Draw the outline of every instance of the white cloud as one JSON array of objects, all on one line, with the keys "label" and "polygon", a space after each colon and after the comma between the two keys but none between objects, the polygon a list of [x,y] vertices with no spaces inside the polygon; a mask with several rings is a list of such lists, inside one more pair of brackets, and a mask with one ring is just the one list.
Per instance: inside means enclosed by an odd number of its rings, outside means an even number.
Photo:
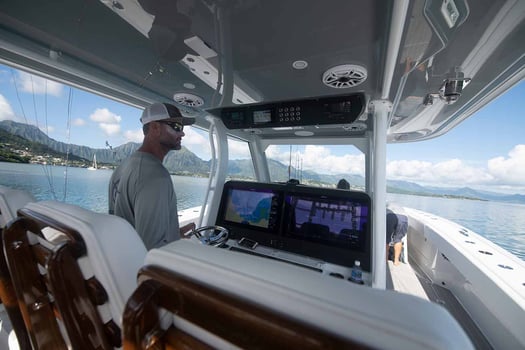
[{"label": "white cloud", "polygon": [[[302,155],[303,169],[305,169],[319,172],[319,169],[323,169],[327,174],[353,174],[364,175],[365,159],[364,154],[355,155],[351,154],[347,154],[340,156],[332,155],[330,149],[324,146],[317,146],[309,145],[305,147],[304,154],[299,156],[299,160]],[[292,154],[292,164],[294,158]]]},{"label": "white cloud", "polygon": [[[512,188],[518,191],[525,189],[525,145],[517,145],[508,153],[508,157],[498,157],[487,161],[486,166],[473,166],[463,160],[457,159],[450,159],[436,163],[419,160],[399,160],[387,162],[386,170],[388,179],[409,181],[427,185],[458,187],[465,186],[496,190],[508,190]],[[364,154],[354,155],[349,154],[338,156],[333,154],[329,147],[309,145],[305,147],[304,152],[293,151],[291,156],[293,165],[298,164],[296,159],[302,159],[303,169],[319,172],[333,174],[355,174],[364,175]],[[289,151],[282,151],[278,146],[272,145],[267,148],[266,153],[267,157],[288,164],[290,157]]]},{"label": "white cloud", "polygon": [[109,136],[118,134],[120,131],[120,124],[119,124],[99,123],[99,128],[103,130],[105,134]]},{"label": "white cloud", "polygon": [[27,93],[44,94],[52,95],[58,97],[62,95],[64,85],[26,72],[19,71],[18,74],[17,85],[22,91]]},{"label": "white cloud", "polygon": [[120,124],[122,117],[110,111],[106,108],[97,108],[89,117],[90,120],[96,122],[101,130],[108,136],[119,134],[121,129]]},{"label": "white cloud", "polygon": [[77,119],[74,119],[72,123],[73,123],[74,126],[82,126],[86,125],[86,121],[84,119],[80,118],[75,118]]},{"label": "white cloud", "polygon": [[267,159],[271,159],[279,161],[284,164],[288,164],[289,160],[289,153],[281,152],[278,147],[279,146],[271,145],[266,149],[266,155]]},{"label": "white cloud", "polygon": [[399,161],[392,161],[387,163],[386,170],[388,178],[403,180],[407,180],[416,178],[425,177],[431,176],[432,172],[431,171],[432,163],[423,161],[413,160],[401,160]]},{"label": "white cloud", "polygon": [[125,143],[130,142],[142,143],[144,135],[142,129],[138,129],[136,130],[128,130],[124,132]]},{"label": "white cloud", "polygon": [[[364,158],[364,154],[348,154],[341,156],[334,155],[328,147],[323,146],[307,145],[303,152],[297,151],[292,151],[291,158],[292,166],[297,167],[301,167],[301,161],[303,170],[309,170],[326,174],[356,174],[364,176],[364,169],[365,165]],[[290,151],[281,151],[276,145],[272,145],[267,148],[266,153],[267,158],[277,160],[284,164],[290,163]]]},{"label": "white cloud", "polygon": [[405,160],[388,162],[387,167],[387,178],[390,179],[409,181],[427,185],[445,186],[456,187],[466,186],[488,190],[505,192],[510,193],[523,193],[525,190],[525,145],[520,144],[515,146],[508,154],[508,158],[502,156],[491,159],[486,162],[486,166],[470,166],[464,160],[454,159],[436,163],[414,160]]},{"label": "white cloud", "polygon": [[111,112],[106,108],[98,108],[88,117],[93,121],[99,123],[114,124],[119,123],[122,119],[122,117]]},{"label": "white cloud", "polygon": [[441,162],[434,163],[416,160],[410,160],[394,161],[388,162],[386,170],[388,179],[411,181],[427,184],[455,186],[463,186],[488,183],[493,179],[483,168],[473,167],[458,159],[452,159]]},{"label": "white cloud", "polygon": [[243,141],[239,141],[231,139],[228,139],[229,158],[232,159],[250,159],[251,157],[250,151],[247,143]]},{"label": "white cloud", "polygon": [[[25,120],[15,114],[8,100],[4,96],[0,94],[0,121],[5,120],[10,120],[21,123],[25,123]],[[48,125],[47,127],[44,125],[38,125],[41,131],[48,135],[56,129],[52,126]],[[34,122],[29,124],[37,126]]]},{"label": "white cloud", "polygon": [[17,118],[11,106],[8,101],[4,96],[0,94],[0,120],[11,120],[21,122],[20,118]]},{"label": "white cloud", "polygon": [[521,144],[515,146],[508,154],[509,158],[502,157],[498,157],[488,160],[488,171],[494,178],[494,182],[500,185],[507,185],[514,186],[512,185],[525,186],[525,144]]},{"label": "white cloud", "polygon": [[211,152],[207,135],[207,132],[206,132],[194,127],[185,127],[184,130],[185,135],[182,140],[182,145],[184,146],[194,153],[200,158],[204,160],[209,160],[211,156]]}]

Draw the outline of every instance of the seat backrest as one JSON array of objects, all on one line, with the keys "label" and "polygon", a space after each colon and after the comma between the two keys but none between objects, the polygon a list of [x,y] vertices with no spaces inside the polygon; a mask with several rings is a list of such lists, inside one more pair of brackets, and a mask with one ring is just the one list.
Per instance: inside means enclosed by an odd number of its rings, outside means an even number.
[{"label": "seat backrest", "polygon": [[[233,295],[161,267],[149,265],[142,268],[139,274],[139,286],[128,301],[123,315],[124,341],[124,349],[141,349],[146,342],[153,348],[186,348],[199,349],[232,347],[270,349],[280,348],[313,349],[367,348],[353,342],[250,301],[237,298]],[[167,310],[172,315],[176,315],[177,321],[162,329],[163,310]]]},{"label": "seat backrest", "polygon": [[[20,349],[30,349],[31,347],[29,339],[18,304],[4,255],[2,240],[0,238],[0,300],[4,306],[18,341]],[[17,210],[21,208],[28,203],[37,201],[29,192],[22,190],[12,189],[8,187],[0,185],[0,234],[3,234],[3,230],[7,224],[17,216]]]},{"label": "seat backrest", "polygon": [[144,260],[146,249],[133,227],[125,220],[116,216],[97,213],[73,205],[52,201],[44,201],[36,203],[31,203],[19,211],[19,218],[12,222],[5,231],[4,240],[9,268],[22,313],[34,347],[39,349],[64,348],[71,346],[75,349],[106,349],[121,346],[121,316],[126,301],[136,287],[136,275]]},{"label": "seat backrest", "polygon": [[[145,260],[145,267],[141,270],[137,292],[129,299],[124,315],[124,348],[138,349],[142,340],[166,342],[164,338],[172,335],[174,329],[192,336],[208,346],[215,348],[237,347],[246,348],[343,348],[354,347],[419,349],[473,349],[472,344],[456,320],[442,307],[414,296],[362,286],[308,269],[272,259],[202,245],[186,240],[178,240],[158,249],[149,250]],[[158,308],[169,310],[171,314],[158,316]],[[166,317],[172,322],[168,325],[163,323]],[[144,302],[144,312],[137,311]],[[150,321],[142,323],[149,316]]]},{"label": "seat backrest", "polygon": [[28,203],[37,201],[36,200],[33,195],[26,191],[22,190],[12,189],[8,187],[0,185],[0,228],[5,227],[10,220],[16,218],[17,214],[17,210],[23,207]]}]

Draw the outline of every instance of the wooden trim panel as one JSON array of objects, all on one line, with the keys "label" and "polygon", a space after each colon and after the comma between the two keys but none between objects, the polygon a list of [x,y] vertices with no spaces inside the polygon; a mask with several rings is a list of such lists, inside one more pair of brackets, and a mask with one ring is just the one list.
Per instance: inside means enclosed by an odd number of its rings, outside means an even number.
[{"label": "wooden trim panel", "polygon": [[[316,349],[367,348],[361,345],[339,337],[292,318],[246,300],[242,300],[226,293],[157,266],[144,266],[139,273],[139,286],[128,301],[123,316],[124,350],[149,349],[153,346],[179,348],[174,339],[192,336],[182,332],[183,336],[174,334],[175,330],[179,332],[173,324],[166,332],[161,329],[158,311],[163,308],[233,345],[243,348],[287,348]],[[204,349],[215,344],[199,344],[199,349]]]}]

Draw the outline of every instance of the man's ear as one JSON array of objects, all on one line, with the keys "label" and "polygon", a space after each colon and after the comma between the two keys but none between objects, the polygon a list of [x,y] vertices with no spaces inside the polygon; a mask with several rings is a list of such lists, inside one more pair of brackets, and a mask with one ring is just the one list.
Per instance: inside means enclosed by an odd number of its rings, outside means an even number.
[{"label": "man's ear", "polygon": [[152,122],[150,126],[154,128],[152,129],[156,137],[157,136],[160,134],[162,125],[161,124],[161,123],[156,122]]}]

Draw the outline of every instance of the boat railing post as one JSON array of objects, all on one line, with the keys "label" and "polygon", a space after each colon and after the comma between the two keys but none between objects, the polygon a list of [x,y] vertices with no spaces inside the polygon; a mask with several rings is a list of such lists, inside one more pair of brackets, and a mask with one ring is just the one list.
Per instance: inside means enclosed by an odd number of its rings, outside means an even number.
[{"label": "boat railing post", "polygon": [[198,224],[198,226],[205,226],[215,224],[223,188],[227,176],[228,156],[228,143],[226,129],[221,120],[211,116],[206,117],[210,124],[209,139],[211,150],[211,159],[210,172],[208,184],[208,189],[206,193]]},{"label": "boat railing post", "polygon": [[386,289],[386,153],[387,131],[388,118],[392,108],[392,102],[385,100],[375,100],[370,102],[370,109],[373,115],[372,119],[374,124],[373,143],[372,147],[373,159],[372,164],[373,170],[371,174],[372,178],[373,221],[372,228],[372,254],[373,258],[372,267],[372,287],[380,289]]},{"label": "boat railing post", "polygon": [[270,177],[267,159],[265,153],[266,147],[261,142],[260,138],[253,134],[249,143],[248,143],[254,169],[256,177],[259,182],[270,182]]}]

